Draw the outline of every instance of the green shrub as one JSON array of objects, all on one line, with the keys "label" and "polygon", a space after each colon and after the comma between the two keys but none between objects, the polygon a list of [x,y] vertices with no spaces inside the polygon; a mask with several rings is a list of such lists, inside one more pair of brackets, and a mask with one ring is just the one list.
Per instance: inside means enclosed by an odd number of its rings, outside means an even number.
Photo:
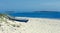
[{"label": "green shrub", "polygon": [[16,25],[14,24],[11,25],[14,27],[16,27]]}]

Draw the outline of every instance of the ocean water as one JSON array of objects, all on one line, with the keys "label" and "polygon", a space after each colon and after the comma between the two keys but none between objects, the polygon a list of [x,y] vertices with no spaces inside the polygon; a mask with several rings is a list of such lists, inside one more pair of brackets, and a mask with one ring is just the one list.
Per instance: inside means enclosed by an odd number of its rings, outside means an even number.
[{"label": "ocean water", "polygon": [[29,17],[40,18],[56,18],[60,19],[60,12],[50,11],[37,11],[39,12],[35,11],[37,12],[28,12],[18,13],[20,12],[14,13],[7,13],[10,15],[16,17]]}]

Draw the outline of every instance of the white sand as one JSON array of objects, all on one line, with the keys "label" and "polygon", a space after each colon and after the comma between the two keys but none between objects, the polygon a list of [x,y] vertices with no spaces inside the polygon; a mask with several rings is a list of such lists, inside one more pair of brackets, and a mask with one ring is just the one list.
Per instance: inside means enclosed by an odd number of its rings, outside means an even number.
[{"label": "white sand", "polygon": [[[5,22],[4,21],[2,23],[0,23],[1,26],[0,26],[0,33],[60,33],[60,20],[59,19],[47,19],[47,18],[26,18],[30,20],[27,23],[24,23],[24,22],[11,21],[11,20],[7,20],[7,22]],[[18,28],[17,26],[19,26]],[[0,21],[1,22],[1,21]],[[15,26],[14,25],[15,25]]]}]

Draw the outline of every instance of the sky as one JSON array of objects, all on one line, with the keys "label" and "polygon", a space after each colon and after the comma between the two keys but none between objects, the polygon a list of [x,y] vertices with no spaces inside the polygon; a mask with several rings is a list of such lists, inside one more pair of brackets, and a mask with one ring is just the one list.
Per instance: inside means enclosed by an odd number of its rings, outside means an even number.
[{"label": "sky", "polygon": [[0,0],[0,10],[3,11],[60,11],[60,0]]}]

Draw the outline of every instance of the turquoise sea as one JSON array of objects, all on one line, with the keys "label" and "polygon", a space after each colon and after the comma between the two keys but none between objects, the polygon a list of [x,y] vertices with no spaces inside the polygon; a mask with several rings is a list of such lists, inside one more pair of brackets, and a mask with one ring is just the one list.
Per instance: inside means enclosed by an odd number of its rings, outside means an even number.
[{"label": "turquoise sea", "polygon": [[17,12],[8,12],[9,15],[16,17],[29,17],[40,18],[56,18],[60,19],[60,12],[52,11],[36,11],[34,12],[21,12],[23,13]]}]

